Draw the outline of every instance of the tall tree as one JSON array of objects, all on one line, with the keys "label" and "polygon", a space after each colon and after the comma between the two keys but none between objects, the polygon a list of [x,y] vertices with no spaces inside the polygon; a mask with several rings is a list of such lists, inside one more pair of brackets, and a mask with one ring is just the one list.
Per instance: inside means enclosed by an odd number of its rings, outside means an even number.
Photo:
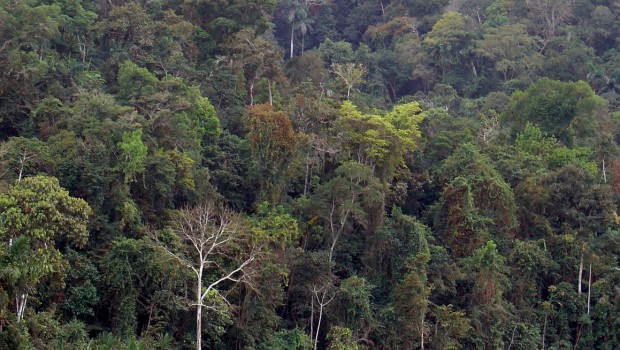
[{"label": "tall tree", "polygon": [[196,350],[202,350],[202,317],[203,308],[223,313],[230,304],[226,296],[225,282],[250,282],[252,262],[258,259],[259,252],[255,242],[247,237],[241,224],[232,212],[225,210],[219,210],[212,204],[203,204],[190,208],[182,209],[177,212],[171,225],[170,230],[158,232],[151,235],[162,250],[182,266],[192,271],[195,279],[194,305],[196,309]]},{"label": "tall tree", "polygon": [[279,200],[296,165],[295,163],[297,150],[295,149],[298,143],[298,136],[292,128],[291,122],[284,112],[275,112],[270,105],[263,104],[249,107],[249,132],[247,136],[254,158],[254,168],[259,186],[259,200],[267,200],[271,205],[275,205]]},{"label": "tall tree", "polygon": [[501,121],[512,130],[513,134],[523,130],[528,122],[537,124],[543,132],[551,134],[570,147],[576,142],[592,136],[595,132],[596,113],[600,111],[604,105],[604,100],[597,96],[586,82],[561,82],[544,78],[531,85],[524,91],[517,91],[512,94],[509,101],[501,115]]},{"label": "tall tree", "polygon": [[514,233],[516,226],[516,209],[513,191],[493,166],[490,160],[485,156],[472,144],[464,144],[443,162],[440,172],[440,178],[447,183],[435,208],[435,228],[440,238],[455,257],[460,258],[467,256],[489,239],[489,235],[499,242],[505,243]]},{"label": "tall tree", "polygon": [[24,318],[28,294],[36,288],[43,278],[56,274],[63,279],[63,264],[60,252],[57,248],[57,243],[64,242],[80,247],[84,246],[88,239],[87,223],[92,210],[85,201],[70,196],[61,186],[56,178],[42,176],[24,178],[10,186],[4,193],[0,193],[0,238],[3,243],[0,254],[3,261],[0,277],[2,286],[13,293],[15,298],[13,304],[18,323]]}]

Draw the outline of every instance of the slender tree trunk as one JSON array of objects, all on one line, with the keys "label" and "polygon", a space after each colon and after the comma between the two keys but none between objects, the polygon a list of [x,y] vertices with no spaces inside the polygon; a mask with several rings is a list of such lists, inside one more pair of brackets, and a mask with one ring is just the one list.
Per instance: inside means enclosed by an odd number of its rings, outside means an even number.
[{"label": "slender tree trunk", "polygon": [[578,278],[578,293],[581,294],[582,292],[582,284],[583,266],[583,247],[581,252],[579,269]]},{"label": "slender tree trunk", "polygon": [[304,184],[304,191],[303,193],[305,197],[307,194],[309,182],[310,172],[310,152],[308,152],[306,163],[306,168]]},{"label": "slender tree trunk", "polygon": [[421,322],[420,327],[421,325],[420,334],[420,340],[421,342],[420,349],[423,350],[425,349],[424,338],[424,322],[425,316],[423,312],[421,319]]},{"label": "slender tree trunk", "polygon": [[304,52],[304,48],[305,42],[304,44],[305,39],[305,35],[302,35],[301,42],[301,55],[303,56]]},{"label": "slender tree trunk", "polygon": [[517,323],[513,329],[512,336],[511,335],[511,340],[507,349],[508,350],[510,350],[512,346],[512,345],[514,342],[514,338],[516,330],[518,326],[518,325]]},{"label": "slender tree trunk", "polygon": [[290,47],[290,58],[293,58],[294,46],[294,20],[291,24],[291,30]]},{"label": "slender tree trunk", "polygon": [[197,307],[196,318],[196,333],[197,331],[196,340],[196,348],[197,350],[201,350],[202,349],[201,342],[201,321],[202,305],[198,305]]},{"label": "slender tree trunk", "polygon": [[271,81],[272,80],[268,79],[268,85],[269,101],[270,105],[273,106],[273,99],[271,85]]},{"label": "slender tree trunk", "polygon": [[[22,320],[24,315],[27,298],[28,294],[26,293],[22,293],[22,294],[17,296],[15,299],[16,317],[18,322]],[[9,247],[12,247],[13,243],[13,239],[11,238],[10,238],[8,243]],[[20,181],[21,179],[21,170],[20,172]]]},{"label": "slender tree trunk", "polygon": [[202,302],[202,266],[197,275],[196,298],[197,307],[196,314],[196,349],[201,350],[202,348],[201,340],[202,334]]},{"label": "slender tree trunk", "polygon": [[606,168],[605,158],[603,158],[602,161],[602,173],[604,181],[604,183],[607,183]]},{"label": "slender tree trunk", "polygon": [[337,238],[334,238],[330,247],[329,256],[329,260],[330,262],[333,261],[333,254],[335,250],[335,247],[337,242]]},{"label": "slender tree trunk", "polygon": [[25,311],[27,300],[28,293],[24,293],[16,297],[16,317],[18,322],[19,322],[23,319]]},{"label": "slender tree trunk", "polygon": [[310,329],[310,338],[313,339],[314,337],[314,296],[315,298],[314,293],[311,298],[311,310]]},{"label": "slender tree trunk", "polygon": [[314,350],[318,349],[317,348],[318,342],[318,337],[321,323],[322,319],[323,304],[321,301],[319,304],[319,315],[316,332],[315,337],[314,346]]},{"label": "slender tree trunk", "polygon": [[254,86],[254,82],[253,81],[250,85],[249,89],[250,97],[250,105],[253,106],[254,104],[253,90]]},{"label": "slender tree trunk", "polygon": [[542,343],[541,350],[545,350],[545,342],[546,330],[548,314],[545,314],[544,324],[543,326]]},{"label": "slender tree trunk", "polygon": [[582,324],[579,324],[576,330],[576,336],[575,345],[573,349],[576,350],[577,350],[580,338],[582,328]]},{"label": "slender tree trunk", "polygon": [[20,168],[18,177],[18,181],[21,181],[23,174],[24,167],[26,162],[27,158],[26,150],[24,150],[22,156],[20,160]]},{"label": "slender tree trunk", "polygon": [[590,312],[591,292],[592,274],[592,262],[590,262],[589,265],[589,274],[588,289],[587,308],[587,313],[589,316]]}]

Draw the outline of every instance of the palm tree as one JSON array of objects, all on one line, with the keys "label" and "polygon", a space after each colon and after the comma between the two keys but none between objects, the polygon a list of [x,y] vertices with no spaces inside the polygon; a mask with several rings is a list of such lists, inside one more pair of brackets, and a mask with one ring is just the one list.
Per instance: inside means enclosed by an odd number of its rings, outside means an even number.
[{"label": "palm tree", "polygon": [[[305,35],[314,28],[311,26],[315,23],[314,19],[306,15],[303,17],[298,19],[298,22],[294,24],[295,29],[299,30],[299,32],[301,35],[301,52],[303,56],[304,48],[304,43]],[[305,11],[304,14],[308,14]]]},{"label": "palm tree", "polygon": [[315,6],[318,6],[326,3],[326,0],[287,0],[286,9],[287,19],[291,26],[290,45],[290,58],[292,58],[294,54],[294,43],[295,31],[299,30],[302,40],[302,54],[303,52],[305,35],[311,30],[313,29],[314,19],[309,16],[310,9]]}]

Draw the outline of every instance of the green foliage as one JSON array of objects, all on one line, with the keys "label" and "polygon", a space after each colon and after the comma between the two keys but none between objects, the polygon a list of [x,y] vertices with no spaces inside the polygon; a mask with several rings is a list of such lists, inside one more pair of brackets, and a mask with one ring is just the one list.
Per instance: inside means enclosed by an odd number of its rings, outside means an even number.
[{"label": "green foliage", "polygon": [[433,349],[462,349],[462,341],[471,330],[470,321],[465,315],[465,311],[454,311],[453,305],[443,305],[432,308],[432,314],[435,324],[435,329],[438,331],[430,336],[432,350]]},{"label": "green foliage", "polygon": [[201,281],[216,281],[244,261],[255,244],[262,249],[244,268],[247,273],[230,275],[204,296],[202,327],[203,349],[240,349],[617,349],[620,326],[618,199],[620,192],[620,54],[620,6],[617,0],[434,0],[218,0],[164,1],[0,0],[0,349],[196,349],[194,319],[197,276],[184,262],[200,260],[200,254],[179,236],[178,213],[202,203],[233,207],[240,236],[216,246],[217,256],[207,254]]},{"label": "green foliage", "polygon": [[330,350],[359,350],[359,347],[355,341],[351,332],[351,330],[345,327],[334,326],[331,327],[327,337],[329,342],[327,349]]},{"label": "green foliage", "polygon": [[516,226],[516,209],[513,191],[493,167],[490,160],[479,152],[473,144],[464,144],[451,156],[444,161],[440,170],[441,179],[446,182],[442,195],[435,208],[435,227],[440,237],[456,257],[464,257],[478,248],[491,237],[498,240],[503,241],[509,237]]},{"label": "green foliage", "polygon": [[495,71],[501,75],[502,80],[506,81],[522,75],[532,75],[538,71],[543,61],[543,57],[535,51],[535,38],[529,35],[526,30],[526,26],[522,24],[511,24],[497,27],[487,27],[483,35],[483,39],[475,41],[476,49],[473,51],[478,55],[489,60],[494,63]]},{"label": "green foliage", "polygon": [[604,104],[603,100],[595,95],[591,88],[584,82],[565,83],[544,78],[529,86],[527,90],[514,92],[501,116],[502,120],[511,130],[515,134],[525,129],[528,122],[538,125],[542,131],[554,136],[568,147],[593,135],[595,131],[595,117]]},{"label": "green foliage", "polygon": [[336,304],[334,312],[334,317],[338,320],[340,324],[356,333],[360,333],[365,326],[372,324],[371,299],[373,286],[368,283],[364,278],[353,276],[342,281],[338,289],[337,295],[335,300]]},{"label": "green foliage", "polygon": [[517,134],[514,145],[518,151],[540,156],[544,156],[551,152],[555,148],[557,148],[557,141],[553,136],[549,136],[539,128],[528,122],[523,131]]},{"label": "green foliage", "polygon": [[65,257],[69,266],[65,280],[68,286],[66,289],[66,295],[61,306],[61,308],[67,311],[70,316],[75,317],[93,316],[94,312],[93,308],[99,301],[99,295],[96,287],[99,283],[100,277],[99,273],[95,265],[87,258],[74,251],[69,251]]},{"label": "green foliage", "polygon": [[32,244],[37,247],[53,242],[59,237],[63,236],[69,241],[79,246],[85,245],[88,238],[87,224],[91,210],[86,202],[80,199],[69,196],[68,192],[61,187],[55,178],[40,176],[25,178],[13,184],[6,192],[1,194],[2,230],[0,231],[3,240],[10,239],[16,239],[23,236],[34,240]]},{"label": "green foliage", "polygon": [[344,143],[352,157],[357,157],[358,162],[377,169],[378,176],[385,182],[390,181],[397,168],[404,165],[403,159],[406,153],[413,151],[416,139],[421,136],[418,125],[423,119],[422,112],[418,104],[414,102],[395,106],[393,110],[383,117],[375,115],[364,115],[357,110],[356,106],[348,102],[344,102],[339,109],[339,117],[336,121],[336,126],[341,132]]},{"label": "green foliage", "polygon": [[296,148],[298,136],[294,131],[288,117],[282,112],[273,111],[272,106],[264,104],[249,107],[249,132],[247,136],[254,160],[254,170],[256,174],[260,192],[259,199],[268,201],[271,205],[275,205],[286,187],[287,181],[295,166]]},{"label": "green foliage", "polygon": [[260,350],[310,350],[312,347],[312,340],[302,331],[298,329],[294,329],[292,330],[281,330],[274,334],[272,334],[267,342],[261,345]]},{"label": "green foliage", "polygon": [[399,338],[403,347],[422,347],[424,343],[424,338],[428,336],[426,317],[429,306],[429,296],[431,291],[431,287],[427,280],[427,269],[430,258],[430,252],[425,238],[420,236],[420,245],[417,252],[408,259],[407,264],[407,271],[400,282],[394,290],[396,299],[395,304],[397,314],[400,328],[407,331],[408,336]]},{"label": "green foliage", "polygon": [[334,177],[319,186],[310,198],[307,209],[323,222],[325,233],[324,240],[329,247],[331,260],[341,235],[348,233],[357,225],[365,227],[369,224],[375,211],[382,210],[382,186],[378,179],[373,176],[371,168],[356,162],[347,162],[336,169]]},{"label": "green foliage", "polygon": [[592,160],[592,152],[590,148],[584,147],[578,147],[570,148],[563,146],[552,136],[548,136],[537,127],[528,123],[523,132],[518,133],[515,142],[515,147],[518,152],[526,153],[545,163],[548,169],[552,170],[556,170],[568,165],[574,165],[580,167],[587,173],[592,176],[596,175],[598,171],[596,163]]},{"label": "green foliage", "polygon": [[213,142],[220,134],[219,123],[214,108],[207,98],[203,97],[198,88],[187,84],[183,79],[167,76],[160,80],[145,68],[140,67],[129,61],[125,61],[121,66],[118,73],[119,97],[135,108],[142,117],[141,123],[145,133],[156,138],[160,147],[171,148],[180,148],[191,153],[194,159],[198,159],[201,146]]},{"label": "green foliage", "polygon": [[127,183],[132,180],[136,174],[141,174],[144,170],[144,164],[147,153],[147,147],[142,142],[142,128],[131,132],[123,132],[122,141],[118,143],[118,147],[120,150],[120,157],[122,162],[120,163],[119,167],[125,176],[125,182]]},{"label": "green foliage", "polygon": [[51,161],[49,145],[35,138],[14,137],[5,142],[3,146],[5,149],[5,154],[0,154],[0,161],[4,163],[4,171],[3,176],[10,179],[19,179],[27,176],[42,175],[50,171]]},{"label": "green foliage", "polygon": [[274,209],[270,209],[267,202],[263,202],[257,209],[257,214],[252,223],[251,232],[252,236],[259,241],[267,241],[271,242],[276,246],[281,248],[293,244],[299,239],[300,234],[297,221],[286,212],[283,206],[278,206]]}]

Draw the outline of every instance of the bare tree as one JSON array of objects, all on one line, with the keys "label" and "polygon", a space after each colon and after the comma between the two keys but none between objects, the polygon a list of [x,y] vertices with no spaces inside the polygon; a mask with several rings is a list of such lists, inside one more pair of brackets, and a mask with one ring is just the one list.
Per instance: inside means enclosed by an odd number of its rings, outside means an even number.
[{"label": "bare tree", "polygon": [[548,43],[555,37],[557,28],[566,22],[571,18],[575,0],[524,0],[531,13],[532,18],[542,28],[542,36],[539,47],[541,53],[544,51]]},{"label": "bare tree", "polygon": [[340,64],[334,63],[331,67],[331,72],[337,76],[343,81],[347,88],[347,100],[349,100],[351,91],[355,85],[357,85],[363,82],[363,77],[367,72],[366,68],[361,64],[350,63],[344,64]]},{"label": "bare tree", "polygon": [[[224,281],[234,283],[243,282],[251,285],[251,264],[258,258],[259,250],[255,244],[251,244],[244,252],[241,247],[244,241],[243,234],[238,218],[229,210],[218,210],[212,203],[183,209],[178,212],[171,224],[171,230],[180,241],[168,240],[164,241],[161,237],[155,234],[151,235],[158,245],[165,253],[184,267],[194,272],[196,285],[195,290],[195,303],[191,305],[196,307],[196,349],[201,350],[202,324],[202,312],[205,308],[210,310],[221,311],[218,306],[223,304],[230,305],[223,288]],[[220,276],[209,280],[205,280],[204,274]]]}]

